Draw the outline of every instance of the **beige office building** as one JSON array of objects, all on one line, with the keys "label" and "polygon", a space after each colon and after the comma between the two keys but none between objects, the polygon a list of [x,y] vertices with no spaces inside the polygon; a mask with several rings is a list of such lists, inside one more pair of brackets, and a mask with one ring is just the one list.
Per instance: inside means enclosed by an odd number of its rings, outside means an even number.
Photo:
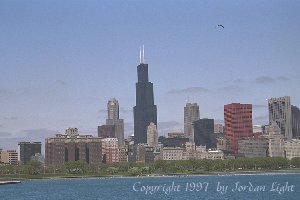
[{"label": "beige office building", "polygon": [[287,159],[291,159],[295,157],[300,157],[300,140],[298,139],[292,139],[291,141],[287,141],[285,144],[285,149],[286,157]]},{"label": "beige office building", "polygon": [[184,108],[184,129],[185,137],[189,138],[190,143],[191,142],[194,142],[194,134],[193,123],[198,120],[200,119],[200,114],[199,107],[197,103],[187,103],[185,107]]},{"label": "beige office building", "polygon": [[8,164],[18,164],[18,152],[15,150],[8,150],[6,151],[2,151],[0,152],[1,154],[1,163]]},{"label": "beige office building", "polygon": [[149,126],[147,128],[147,144],[151,147],[156,147],[158,144],[158,135],[156,126],[152,121]]},{"label": "beige office building", "polygon": [[183,156],[184,148],[176,147],[164,147],[161,152],[162,156],[162,159],[165,160],[182,160],[183,158]]},{"label": "beige office building", "polygon": [[268,140],[269,145],[269,156],[272,157],[285,157],[284,152],[284,147],[285,139],[284,135],[282,135],[279,127],[276,123],[274,120],[268,128],[268,133],[270,133],[266,136]]}]

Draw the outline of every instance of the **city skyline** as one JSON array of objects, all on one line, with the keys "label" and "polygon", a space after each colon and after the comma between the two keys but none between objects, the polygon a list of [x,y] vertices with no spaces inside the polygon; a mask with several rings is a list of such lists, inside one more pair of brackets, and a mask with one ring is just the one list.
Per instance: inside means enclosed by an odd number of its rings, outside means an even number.
[{"label": "city skyline", "polygon": [[[183,109],[188,99],[192,102],[196,102],[199,106],[202,118],[211,118],[218,122],[223,122],[224,118],[223,108],[225,104],[237,102],[253,104],[253,124],[268,124],[268,103],[265,99],[287,96],[291,96],[291,104],[300,107],[299,76],[300,72],[299,43],[298,37],[300,30],[298,25],[300,2],[280,2],[256,1],[244,3],[240,2],[226,2],[192,1],[188,3],[180,1],[168,2],[155,1],[151,2],[142,1],[129,3],[118,1],[111,2],[107,1],[99,2],[45,1],[41,3],[4,1],[0,8],[0,26],[5,27],[0,34],[0,64],[1,68],[0,81],[0,149],[16,149],[18,141],[43,141],[68,127],[77,127],[80,133],[97,135],[97,126],[105,123],[107,111],[106,106],[107,100],[115,97],[120,102],[120,118],[125,119],[125,137],[133,133],[133,112],[132,108],[135,104],[136,67],[138,63],[139,46],[145,44],[145,63],[149,64],[150,79],[154,84],[155,103],[158,111],[158,122],[157,126],[159,135],[165,134],[172,129],[183,129]],[[224,28],[219,29],[218,24],[222,24]]]}]

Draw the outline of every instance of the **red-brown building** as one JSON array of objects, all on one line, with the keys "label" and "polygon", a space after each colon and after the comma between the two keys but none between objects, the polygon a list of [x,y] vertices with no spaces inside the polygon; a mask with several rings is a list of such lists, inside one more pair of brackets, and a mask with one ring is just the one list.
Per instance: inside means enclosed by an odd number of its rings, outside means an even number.
[{"label": "red-brown building", "polygon": [[249,137],[253,135],[252,110],[252,104],[231,103],[231,104],[224,105],[224,113],[225,129],[224,134],[225,132],[225,138],[227,138],[230,142],[231,149],[234,153],[238,153],[238,141],[240,138]]},{"label": "red-brown building", "polygon": [[65,135],[59,134],[52,138],[47,138],[45,141],[45,162],[48,166],[48,164],[58,164],[63,163],[69,161],[78,161],[76,160],[84,161],[90,164],[96,164],[102,162],[102,158],[101,139],[103,138],[95,137],[88,135],[79,135],[77,129],[68,128],[66,131]]},{"label": "red-brown building", "polygon": [[102,150],[102,159],[104,163],[112,163],[119,162],[119,156],[118,139],[116,138],[105,138],[101,140]]}]

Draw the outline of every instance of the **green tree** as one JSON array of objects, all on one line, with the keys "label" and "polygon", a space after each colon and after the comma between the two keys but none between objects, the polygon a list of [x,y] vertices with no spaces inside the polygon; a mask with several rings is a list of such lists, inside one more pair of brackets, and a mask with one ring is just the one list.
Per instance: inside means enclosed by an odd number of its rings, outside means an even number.
[{"label": "green tree", "polygon": [[65,166],[68,173],[78,174],[81,173],[85,173],[87,168],[87,164],[83,161],[69,161],[65,163]]},{"label": "green tree", "polygon": [[293,158],[292,158],[290,162],[292,166],[299,168],[300,166],[300,157],[295,157]]},{"label": "green tree", "polygon": [[41,173],[43,171],[43,167],[41,162],[34,160],[33,161],[29,161],[28,163],[24,165],[26,172],[26,174],[32,175],[36,175]]},{"label": "green tree", "polygon": [[137,167],[134,167],[130,168],[128,172],[129,172],[129,174],[133,176],[140,175],[141,175],[141,169]]},{"label": "green tree", "polygon": [[108,173],[113,174],[114,174],[118,172],[119,168],[115,167],[108,167],[107,170]]}]

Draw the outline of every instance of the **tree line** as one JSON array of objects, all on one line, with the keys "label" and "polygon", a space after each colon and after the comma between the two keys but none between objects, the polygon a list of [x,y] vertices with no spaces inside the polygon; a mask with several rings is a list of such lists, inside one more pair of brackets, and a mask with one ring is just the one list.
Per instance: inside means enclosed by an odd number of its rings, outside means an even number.
[{"label": "tree line", "polygon": [[24,175],[39,176],[41,177],[54,176],[72,175],[96,176],[119,175],[132,176],[154,174],[200,174],[214,172],[227,172],[243,170],[251,170],[255,171],[274,170],[296,168],[300,168],[300,157],[289,160],[285,158],[277,157],[269,157],[263,158],[260,157],[256,158],[241,158],[230,160],[211,160],[205,159],[197,160],[193,159],[189,160],[169,161],[165,160],[158,160],[152,163],[138,163],[130,162],[106,164],[102,163],[96,164],[88,164],[82,161],[71,161],[60,164],[52,164],[45,166],[41,163],[37,161],[31,161],[26,164],[20,165],[0,165],[0,175],[13,175],[18,176]]}]

